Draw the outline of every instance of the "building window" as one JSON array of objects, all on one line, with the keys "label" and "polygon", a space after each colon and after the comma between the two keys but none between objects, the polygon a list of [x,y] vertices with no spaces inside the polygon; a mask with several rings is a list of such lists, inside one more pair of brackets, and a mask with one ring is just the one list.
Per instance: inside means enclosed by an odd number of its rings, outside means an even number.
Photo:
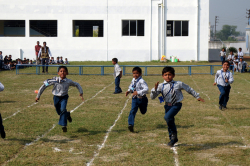
[{"label": "building window", "polygon": [[103,37],[103,20],[73,20],[73,37]]},{"label": "building window", "polygon": [[144,36],[144,20],[122,20],[122,36]]},{"label": "building window", "polygon": [[25,37],[25,20],[0,20],[0,37]]},{"label": "building window", "polygon": [[57,37],[57,20],[30,20],[30,37]]},{"label": "building window", "polygon": [[167,31],[166,35],[171,37],[172,36],[188,36],[189,32],[188,34],[189,26],[189,21],[167,21],[167,26],[166,31]]}]

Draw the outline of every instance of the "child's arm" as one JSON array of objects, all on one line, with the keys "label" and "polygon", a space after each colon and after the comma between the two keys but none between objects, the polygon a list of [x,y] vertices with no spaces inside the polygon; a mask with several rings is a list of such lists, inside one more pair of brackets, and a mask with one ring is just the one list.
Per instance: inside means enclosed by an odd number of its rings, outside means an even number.
[{"label": "child's arm", "polygon": [[161,87],[162,89],[163,84],[160,84],[160,86],[158,81],[155,85],[155,89],[154,87],[151,91],[151,94],[150,95],[151,99],[155,99],[161,92]]},{"label": "child's arm", "polygon": [[232,73],[230,71],[229,76],[229,78],[227,83],[231,84],[235,81],[234,80]]},{"label": "child's arm", "polygon": [[3,91],[4,90],[4,86],[0,81],[0,91]]},{"label": "child's arm", "polygon": [[182,82],[180,83],[181,87],[180,88],[185,90],[186,92],[190,94],[194,97],[199,101],[205,102],[204,101],[204,99],[200,98],[199,93],[195,92],[194,89],[193,89],[189,86],[186,84]]},{"label": "child's arm", "polygon": [[129,89],[128,90],[125,94],[126,97],[130,92],[130,90],[133,85],[133,81],[132,79],[130,86],[129,84]]},{"label": "child's arm", "polygon": [[56,83],[51,81],[51,80],[48,80],[44,81],[44,83],[40,88],[37,95],[35,100],[36,100],[37,103],[38,101],[40,98],[40,97],[45,89],[50,86],[55,84]]},{"label": "child's arm", "polygon": [[82,88],[79,83],[75,82],[71,80],[70,85],[71,86],[73,86],[77,88],[80,94],[79,96],[81,97],[82,101],[84,101],[83,95],[83,91]]},{"label": "child's arm", "polygon": [[216,71],[215,78],[213,85],[215,86],[217,83],[218,73]]},{"label": "child's arm", "polygon": [[142,96],[142,94],[147,94],[148,90],[148,86],[146,82],[143,80],[138,81],[140,82],[142,87],[143,87],[143,89],[139,91],[136,91],[132,94],[134,95],[138,95]]},{"label": "child's arm", "polygon": [[122,78],[122,69],[120,72],[120,78]]}]

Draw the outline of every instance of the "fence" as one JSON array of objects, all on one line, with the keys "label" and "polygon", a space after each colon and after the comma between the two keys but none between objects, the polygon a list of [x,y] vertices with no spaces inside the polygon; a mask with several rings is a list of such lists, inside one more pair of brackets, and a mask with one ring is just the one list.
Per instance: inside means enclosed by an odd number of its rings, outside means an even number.
[{"label": "fence", "polygon": [[[112,75],[113,73],[113,65],[108,66],[100,65],[67,65],[68,68],[71,68],[69,74],[82,75]],[[173,65],[170,67],[174,67],[176,71],[176,74],[182,75],[203,74],[208,74],[213,75],[216,67],[216,71],[217,70],[221,69],[221,65]],[[34,74],[39,75],[44,73],[41,73],[41,69],[44,65],[34,65],[18,64],[16,67],[16,74]],[[143,71],[143,75],[147,76],[150,75],[161,75],[161,69],[166,66],[156,65],[140,65],[137,67],[141,67]],[[123,65],[119,66],[123,69],[123,75],[127,75],[132,74],[132,68],[136,66],[133,65]],[[56,75],[57,71],[60,66],[61,65],[48,65],[49,69],[49,74]],[[129,68],[131,72],[129,73],[126,72]],[[233,73],[234,75],[234,71],[233,69]],[[46,66],[45,64],[44,67]]]}]

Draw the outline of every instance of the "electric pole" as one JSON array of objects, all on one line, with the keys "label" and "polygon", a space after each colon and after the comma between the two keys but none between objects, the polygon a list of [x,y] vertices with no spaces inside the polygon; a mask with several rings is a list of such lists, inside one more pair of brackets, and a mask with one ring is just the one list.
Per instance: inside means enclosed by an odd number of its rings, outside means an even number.
[{"label": "electric pole", "polygon": [[246,14],[247,14],[246,18],[248,18],[248,25],[250,25],[250,9],[248,10],[247,10]]},{"label": "electric pole", "polygon": [[215,27],[214,40],[216,39],[216,28],[219,18],[218,20],[219,16],[215,16],[215,23],[214,27]]}]

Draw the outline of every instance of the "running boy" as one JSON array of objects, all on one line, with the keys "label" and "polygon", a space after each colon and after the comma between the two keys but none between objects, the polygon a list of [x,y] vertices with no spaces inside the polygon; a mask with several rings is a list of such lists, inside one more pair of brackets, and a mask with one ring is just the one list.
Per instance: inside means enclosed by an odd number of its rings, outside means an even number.
[{"label": "running boy", "polygon": [[174,68],[170,67],[164,67],[162,71],[162,76],[164,80],[160,85],[158,81],[155,85],[155,89],[154,87],[151,91],[151,96],[150,94],[151,99],[155,99],[161,92],[162,96],[160,97],[159,98],[160,102],[164,102],[165,100],[165,107],[164,105],[165,110],[165,114],[164,119],[166,120],[168,127],[169,137],[170,141],[167,146],[173,147],[176,142],[178,142],[176,125],[175,124],[175,116],[180,110],[182,106],[183,95],[181,90],[183,89],[185,90],[199,101],[205,102],[204,101],[203,99],[199,97],[199,93],[196,93],[192,88],[180,81],[174,81],[173,79],[175,76],[175,72]]},{"label": "running boy", "polygon": [[118,64],[118,60],[117,58],[113,58],[112,61],[113,66],[114,64],[114,71],[115,85],[115,90],[114,94],[117,94],[122,92],[122,89],[120,87],[120,80],[122,76],[122,71],[119,65]]},{"label": "running boy", "polygon": [[[4,129],[4,125],[3,127],[1,114],[0,112],[0,133],[2,138],[4,139],[6,136]],[[0,81],[0,91],[3,91],[4,90],[4,86]]]},{"label": "running boy", "polygon": [[130,92],[131,93],[133,94],[131,111],[130,112],[128,119],[128,129],[132,132],[134,132],[134,120],[139,107],[142,114],[145,114],[147,111],[148,101],[148,97],[147,99],[146,95],[148,91],[148,86],[146,82],[142,79],[142,71],[140,67],[134,67],[132,71],[133,74],[133,78],[128,90],[125,95],[127,96]]},{"label": "running boy", "polygon": [[226,106],[229,99],[229,95],[231,87],[230,84],[232,84],[234,80],[233,77],[232,73],[228,70],[229,68],[229,63],[230,62],[227,61],[223,62],[222,69],[217,71],[217,73],[215,75],[215,80],[213,85],[215,86],[217,83],[217,87],[218,87],[221,94],[220,93],[219,100],[219,109],[222,110],[222,108],[227,108]]},{"label": "running boy", "polygon": [[54,105],[58,114],[59,115],[60,115],[59,123],[58,124],[62,126],[62,128],[63,132],[67,132],[67,120],[72,123],[72,119],[70,115],[70,112],[67,112],[66,108],[68,99],[68,92],[69,86],[73,86],[77,87],[78,90],[83,101],[84,101],[83,96],[83,92],[81,87],[78,83],[74,82],[71,80],[66,78],[66,75],[68,75],[68,71],[67,67],[63,66],[60,66],[58,70],[58,73],[59,77],[54,77],[51,79],[46,80],[42,86],[40,88],[36,98],[36,103],[39,100],[41,95],[45,89],[49,86],[53,85],[52,93],[54,96]]}]

